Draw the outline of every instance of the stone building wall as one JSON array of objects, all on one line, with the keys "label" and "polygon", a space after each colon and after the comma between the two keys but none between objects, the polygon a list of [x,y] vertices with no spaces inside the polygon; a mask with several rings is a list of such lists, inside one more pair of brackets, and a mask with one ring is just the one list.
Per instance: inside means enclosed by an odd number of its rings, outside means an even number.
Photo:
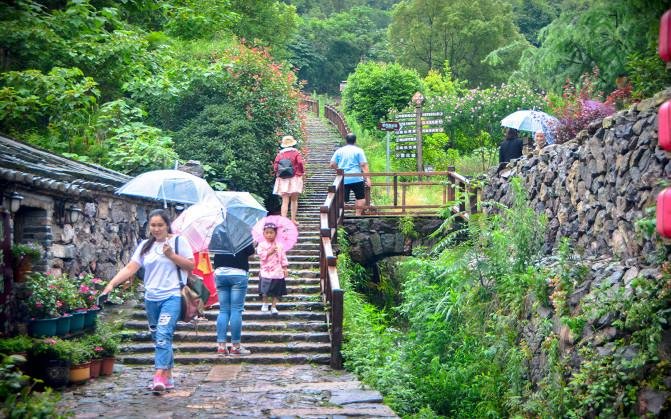
[{"label": "stone building wall", "polygon": [[575,139],[563,144],[546,146],[539,155],[524,156],[501,169],[493,169],[489,174],[489,184],[484,188],[483,199],[511,204],[510,180],[514,176],[520,177],[528,195],[531,207],[547,215],[549,224],[546,239],[547,251],[557,247],[562,236],[570,238],[573,245],[587,256],[611,255],[623,259],[645,257],[655,252],[657,243],[643,236],[636,226],[637,221],[655,216],[645,211],[655,206],[657,194],[662,188],[660,181],[671,177],[671,162],[667,153],[658,147],[657,126],[658,107],[671,96],[671,89],[590,125],[589,129],[580,133]]}]

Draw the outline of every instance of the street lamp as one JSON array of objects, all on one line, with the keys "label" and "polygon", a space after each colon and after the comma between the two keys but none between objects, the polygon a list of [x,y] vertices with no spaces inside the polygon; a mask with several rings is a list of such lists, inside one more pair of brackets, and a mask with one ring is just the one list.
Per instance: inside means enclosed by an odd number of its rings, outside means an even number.
[{"label": "street lamp", "polygon": [[15,191],[10,194],[7,197],[9,201],[9,210],[11,214],[13,214],[17,212],[21,205],[21,201],[25,198],[24,197]]}]

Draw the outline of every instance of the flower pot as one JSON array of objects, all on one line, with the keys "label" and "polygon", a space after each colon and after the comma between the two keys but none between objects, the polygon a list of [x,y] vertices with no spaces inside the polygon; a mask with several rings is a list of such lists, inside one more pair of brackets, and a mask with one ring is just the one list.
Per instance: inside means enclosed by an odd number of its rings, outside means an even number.
[{"label": "flower pot", "polygon": [[101,371],[102,363],[102,359],[98,358],[99,359],[95,359],[91,360],[90,367],[90,377],[92,378],[96,378],[100,375]]},{"label": "flower pot", "polygon": [[30,336],[35,337],[44,337],[55,336],[57,332],[57,328],[58,318],[49,318],[45,319],[34,319],[30,320],[29,327],[29,332]]},{"label": "flower pot", "polygon": [[47,360],[42,370],[38,372],[37,377],[43,379],[46,385],[54,388],[58,388],[66,386],[69,380],[70,364],[68,361],[58,360]]},{"label": "flower pot", "polygon": [[24,256],[14,270],[14,283],[21,283],[25,282],[28,273],[32,272],[32,262],[30,258]]},{"label": "flower pot", "polygon": [[85,363],[71,366],[69,372],[69,382],[73,384],[80,384],[85,382],[89,380],[91,376],[90,373],[90,361]]},{"label": "flower pot", "polygon": [[115,362],[115,357],[105,357],[107,358],[103,358],[101,368],[100,375],[103,376],[107,376],[112,375],[113,371],[113,367]]},{"label": "flower pot", "polygon": [[84,329],[89,330],[95,330],[96,323],[98,314],[99,313],[101,309],[100,308],[97,308],[93,309],[88,309],[86,312],[84,324]]},{"label": "flower pot", "polygon": [[69,314],[65,314],[58,318],[57,325],[57,329],[56,334],[59,336],[66,336],[70,331],[71,316]]},{"label": "flower pot", "polygon": [[86,312],[84,311],[79,311],[71,313],[70,333],[78,333],[83,331],[84,327]]}]

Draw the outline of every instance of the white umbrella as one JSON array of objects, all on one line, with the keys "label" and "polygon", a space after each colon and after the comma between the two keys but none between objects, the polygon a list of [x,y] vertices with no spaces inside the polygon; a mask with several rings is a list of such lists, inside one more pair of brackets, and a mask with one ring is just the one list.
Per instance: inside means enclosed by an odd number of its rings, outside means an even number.
[{"label": "white umbrella", "polygon": [[177,170],[155,170],[138,175],[122,186],[117,191],[118,194],[136,196],[160,200],[164,201],[164,205],[168,201],[191,204],[210,199],[216,200],[216,196],[213,190],[205,180],[189,173]]},{"label": "white umbrella", "polygon": [[528,110],[519,110],[507,116],[501,120],[501,126],[512,128],[523,131],[528,131],[533,132],[542,131],[546,134],[546,138],[551,138],[552,133],[559,123],[558,119],[542,111]]}]

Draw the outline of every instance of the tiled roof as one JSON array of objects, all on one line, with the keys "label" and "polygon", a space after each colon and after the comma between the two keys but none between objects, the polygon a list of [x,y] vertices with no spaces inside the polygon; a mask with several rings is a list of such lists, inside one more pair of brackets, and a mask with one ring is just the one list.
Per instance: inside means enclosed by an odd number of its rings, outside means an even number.
[{"label": "tiled roof", "polygon": [[91,191],[104,191],[112,193],[119,187],[131,179],[129,176],[100,166],[80,162],[62,157],[42,149],[24,143],[0,136],[0,182],[9,183],[18,183],[26,187],[50,190],[57,193],[66,193],[74,195],[89,195]]}]

